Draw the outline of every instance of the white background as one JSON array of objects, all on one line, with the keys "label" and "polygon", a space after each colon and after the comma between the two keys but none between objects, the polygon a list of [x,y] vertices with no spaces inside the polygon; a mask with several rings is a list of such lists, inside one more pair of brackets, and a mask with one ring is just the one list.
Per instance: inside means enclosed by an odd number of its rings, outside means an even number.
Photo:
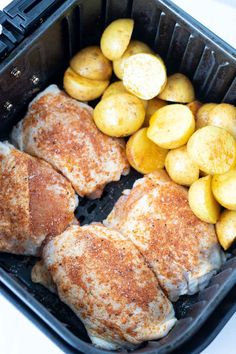
[{"label": "white background", "polygon": [[[0,346],[1,354],[62,354],[61,350],[54,344],[38,329],[14,307],[0,294]],[[236,0],[175,0],[174,2],[180,6],[201,22],[206,26],[233,46],[236,47]],[[202,354],[236,354],[235,340],[236,330],[236,313],[216,338],[204,351]],[[0,9],[10,2],[9,0],[0,0]]]}]

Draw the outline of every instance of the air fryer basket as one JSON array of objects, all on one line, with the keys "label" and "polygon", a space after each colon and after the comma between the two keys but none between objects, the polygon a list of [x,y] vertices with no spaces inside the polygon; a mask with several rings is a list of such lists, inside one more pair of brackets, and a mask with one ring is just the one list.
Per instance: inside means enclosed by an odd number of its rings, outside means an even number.
[{"label": "air fryer basket", "polygon": [[[194,83],[198,98],[204,101],[227,102],[236,104],[236,51],[218,38],[169,1],[157,0],[65,0],[61,6],[30,34],[30,29],[25,38],[8,56],[0,65],[0,138],[6,139],[12,126],[24,116],[28,102],[41,90],[51,83],[61,84],[62,75],[72,55],[81,48],[87,45],[98,43],[103,27],[115,19],[122,17],[132,17],[135,21],[134,37],[146,42],[164,58],[169,73],[180,71],[188,76]],[[37,315],[49,330],[79,352],[90,353],[103,353],[107,352],[92,346],[83,326],[74,313],[53,294],[40,285],[31,283],[30,274],[35,258],[0,253],[0,278],[4,292],[11,291],[13,298],[26,305],[29,310]],[[205,290],[193,296],[183,296],[174,306],[179,321],[170,334],[161,340],[145,343],[134,353],[152,353],[160,354],[169,353],[187,341],[203,324],[231,290],[236,283],[236,256],[232,250],[230,258]],[[82,197],[76,214],[82,224],[103,220],[108,214],[124,189],[132,187],[133,182],[141,175],[133,170],[128,176],[122,177],[119,182],[112,183],[107,186],[101,199],[92,201]],[[20,75],[13,75],[16,70],[20,71]]]}]

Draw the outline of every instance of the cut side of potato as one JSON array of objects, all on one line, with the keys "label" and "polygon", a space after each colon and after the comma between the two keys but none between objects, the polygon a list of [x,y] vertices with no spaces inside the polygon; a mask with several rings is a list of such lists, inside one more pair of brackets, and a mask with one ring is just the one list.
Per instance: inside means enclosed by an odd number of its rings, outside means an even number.
[{"label": "cut side of potato", "polygon": [[212,192],[211,188],[211,184],[212,176],[207,176],[202,178],[201,178],[196,181],[190,186],[188,194],[188,198],[190,207],[194,214],[200,219],[205,222],[215,224],[219,218],[220,212],[220,206],[215,199]]},{"label": "cut side of potato", "polygon": [[209,112],[209,116],[208,125],[211,125],[220,127],[225,129],[226,130],[236,139],[236,107],[230,104],[222,103],[223,104],[219,104],[215,107]]},{"label": "cut side of potato", "polygon": [[169,151],[166,157],[165,163],[165,167],[168,173],[172,180],[178,184],[182,185],[189,186],[197,180],[198,180],[199,176],[199,169],[197,165],[189,158],[187,151],[186,144],[185,146],[175,149]]},{"label": "cut side of potato", "polygon": [[100,45],[101,45],[101,49],[105,57],[106,57],[110,60],[115,60],[121,58],[128,46],[132,35],[134,25],[134,21],[131,19],[119,19],[112,22],[104,31],[102,35]]},{"label": "cut side of potato", "polygon": [[235,165],[236,161],[236,147],[234,139],[231,134],[224,129],[216,127],[210,126],[206,126],[196,131],[190,138],[187,145],[187,150],[190,157],[201,170],[206,173],[212,175],[217,174],[221,174],[225,173],[229,170]]},{"label": "cut side of potato", "polygon": [[70,67],[78,74],[86,78],[96,80],[109,80],[112,74],[112,65],[110,61],[104,56],[101,50],[98,46],[91,46],[83,49],[74,56],[70,61]]},{"label": "cut side of potato", "polygon": [[158,97],[161,99],[172,102],[181,103],[188,103],[194,101],[195,97],[194,89],[192,84],[190,80],[184,75],[180,73],[177,73],[172,75],[167,78],[167,82],[164,89],[161,92]]},{"label": "cut side of potato", "polygon": [[158,95],[165,85],[166,81],[166,69],[164,64],[162,60],[156,56],[151,54],[141,53],[130,56],[124,63],[124,68],[123,83],[127,90],[142,99],[148,100],[153,98]]},{"label": "cut side of potato", "polygon": [[196,119],[197,113],[202,106],[203,104],[199,101],[196,100],[187,104],[188,108],[190,109]]},{"label": "cut side of potato", "polygon": [[219,241],[222,247],[226,250],[232,246],[232,245],[236,240],[236,211],[232,211],[226,210],[222,212],[222,213],[219,220],[216,224],[216,231],[218,238]]},{"label": "cut side of potato", "polygon": [[212,185],[213,194],[218,202],[227,209],[236,210],[236,168],[233,168],[233,169],[224,174],[219,175],[215,175],[213,176]]},{"label": "cut side of potato", "polygon": [[150,119],[157,110],[167,105],[168,104],[167,102],[160,99],[156,97],[152,99],[147,101],[146,113],[145,117],[144,126],[149,126],[150,122]]},{"label": "cut side of potato", "polygon": [[121,137],[128,136],[132,134],[138,130],[142,126],[145,116],[145,110],[142,101],[133,95],[124,93],[122,94],[111,95],[106,98],[102,99],[97,105],[94,110],[94,119],[95,123],[100,130],[104,133],[110,136],[117,137]]},{"label": "cut side of potato", "polygon": [[108,80],[103,81],[99,80],[94,80],[88,79],[76,73],[70,68],[69,68],[65,71],[63,81],[65,91],[72,97],[78,100],[83,101],[88,101],[93,100],[101,96],[104,91],[109,84]]},{"label": "cut side of potato", "polygon": [[188,107],[184,105],[178,104],[172,104],[159,109],[150,119],[150,125],[147,132],[148,138],[158,145],[164,148],[171,149],[177,148],[181,146],[186,144],[189,138],[193,134],[195,127],[195,121],[192,113]]},{"label": "cut side of potato", "polygon": [[124,64],[127,59],[131,56],[135,54],[142,53],[148,53],[153,54],[153,52],[149,46],[142,42],[135,40],[131,40],[126,50],[120,59],[114,60],[113,63],[113,69],[116,76],[121,80],[123,79]]},{"label": "cut side of potato", "polygon": [[210,124],[208,124],[209,120],[209,114],[212,109],[218,105],[215,103],[207,103],[202,105],[197,112],[196,127],[196,129],[199,129]]},{"label": "cut side of potato", "polygon": [[154,171],[163,168],[165,160],[168,150],[162,148],[153,143],[147,136],[147,128],[142,128],[129,138],[126,147],[126,154],[129,162],[132,167],[139,172],[144,174],[153,172]]}]

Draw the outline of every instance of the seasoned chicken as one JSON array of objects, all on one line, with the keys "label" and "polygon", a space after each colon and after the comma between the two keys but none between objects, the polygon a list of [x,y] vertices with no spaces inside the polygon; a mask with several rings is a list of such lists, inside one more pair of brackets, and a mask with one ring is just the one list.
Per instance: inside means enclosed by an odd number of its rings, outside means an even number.
[{"label": "seasoned chicken", "polygon": [[172,301],[176,301],[180,295],[187,294],[193,294],[205,287],[208,283],[211,277],[220,267],[224,259],[224,255],[219,246],[213,225],[201,221],[193,214],[188,204],[187,191],[184,187],[178,185],[171,181],[164,171],[159,171],[147,175],[134,183],[132,190],[126,190],[120,198],[104,223],[107,226],[118,230],[131,240],[140,251],[148,263],[155,273],[161,286]]},{"label": "seasoned chicken", "polygon": [[92,108],[73,99],[58,89],[56,85],[51,85],[34,99],[29,106],[28,112],[25,118],[14,129],[12,135],[12,141],[22,150],[30,154],[41,158],[45,160],[53,166],[69,179],[77,193],[81,196],[86,196],[93,199],[101,196],[104,186],[109,182],[119,180],[121,175],[129,173],[129,167],[125,153],[125,144],[123,140],[109,137],[100,132],[93,121],[93,112]]},{"label": "seasoned chicken", "polygon": [[42,283],[47,286],[51,287],[51,281],[49,276],[40,274],[40,267],[45,274],[45,265],[56,286],[60,299],[64,302],[74,311],[84,324],[93,343],[100,347],[108,349],[131,348],[146,340],[160,338],[167,334],[176,322],[172,305],[159,287],[156,278],[145,262],[142,256],[132,242],[122,236],[119,232],[105,228],[102,224],[98,223],[84,226],[70,226],[65,232],[49,241],[43,251],[43,258],[44,264],[39,264],[33,269],[32,276],[33,281]]},{"label": "seasoned chicken", "polygon": [[64,231],[74,218],[74,211],[78,203],[77,197],[70,183],[62,175],[57,172],[47,163],[37,158],[32,157],[16,149],[8,143],[0,143],[0,251],[18,254],[33,255],[38,255],[40,251],[40,247],[48,235],[52,236],[57,235]]}]

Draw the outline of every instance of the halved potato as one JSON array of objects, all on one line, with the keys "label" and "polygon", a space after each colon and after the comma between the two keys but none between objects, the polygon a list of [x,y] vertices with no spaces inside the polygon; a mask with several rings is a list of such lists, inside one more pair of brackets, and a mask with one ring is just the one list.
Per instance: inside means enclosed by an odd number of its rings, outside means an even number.
[{"label": "halved potato", "polygon": [[148,138],[158,145],[164,148],[170,149],[177,148],[181,146],[186,144],[189,138],[193,134],[195,127],[195,121],[192,113],[188,107],[184,105],[178,104],[172,104],[161,108],[154,113],[150,120],[150,125],[147,132]]},{"label": "halved potato", "polygon": [[209,112],[209,116],[208,125],[211,125],[220,127],[225,129],[226,130],[236,139],[236,107],[230,104],[222,103],[220,104],[219,104],[215,107]]},{"label": "halved potato", "polygon": [[203,104],[199,101],[195,100],[196,101],[193,101],[187,104],[188,108],[190,109],[194,116],[196,118],[198,110],[202,107]]},{"label": "halved potato", "polygon": [[119,19],[114,21],[108,26],[107,26],[102,35],[100,45],[101,45],[101,49],[103,53],[108,59],[113,60],[120,59],[123,54],[127,48],[129,44],[133,30],[134,25],[134,21],[131,19]]},{"label": "halved potato", "polygon": [[149,46],[142,42],[135,40],[131,40],[126,50],[120,59],[114,60],[113,63],[113,69],[115,74],[118,78],[122,80],[123,78],[124,64],[127,59],[128,58],[132,55],[140,53],[153,53],[153,52]]},{"label": "halved potato", "polygon": [[72,97],[78,100],[83,101],[89,101],[97,98],[101,96],[104,91],[109,84],[109,80],[100,81],[102,80],[94,80],[88,79],[76,73],[70,68],[69,68],[65,71],[63,81],[65,91]]},{"label": "halved potato", "polygon": [[167,105],[168,104],[167,102],[160,99],[156,97],[150,100],[146,101],[147,102],[146,113],[145,117],[144,126],[149,126],[151,116],[159,109]]},{"label": "halved potato", "polygon": [[199,178],[199,169],[197,165],[189,158],[187,151],[186,145],[176,149],[170,150],[168,153],[166,157],[165,163],[165,167],[168,173],[172,180],[178,184],[182,185],[189,186]]},{"label": "halved potato", "polygon": [[165,158],[167,154],[168,150],[162,148],[153,143],[147,136],[147,128],[142,128],[129,138],[126,147],[126,154],[129,162],[131,166],[139,172],[144,174],[152,172],[156,170],[164,167]]},{"label": "halved potato", "polygon": [[196,129],[199,129],[203,127],[208,125],[209,119],[209,114],[212,109],[218,105],[215,103],[206,103],[208,104],[203,104],[202,107],[200,107],[197,113],[196,125]]},{"label": "halved potato", "polygon": [[109,80],[112,74],[112,65],[110,61],[104,56],[101,50],[98,46],[92,46],[85,48],[78,52],[70,61],[70,67],[78,74],[84,77],[89,79],[100,80]]},{"label": "halved potato", "polygon": [[227,209],[236,210],[236,168],[231,169],[231,170],[224,174],[219,175],[215,175],[213,176],[212,185],[212,190],[215,197],[219,203]]},{"label": "halved potato", "polygon": [[232,211],[226,210],[224,211],[223,211],[220,217],[220,218],[216,224],[216,231],[218,238],[219,241],[222,247],[226,250],[231,247],[231,246],[236,240],[236,211]]},{"label": "halved potato", "polygon": [[188,194],[188,198],[190,207],[194,214],[200,219],[205,222],[215,224],[219,218],[220,212],[220,206],[215,199],[212,192],[211,187],[211,182],[212,176],[207,176],[202,178],[201,178],[196,181],[190,186]]},{"label": "halved potato", "polygon": [[165,85],[166,81],[166,69],[164,64],[162,60],[156,56],[151,54],[141,53],[130,56],[124,63],[123,81],[124,85],[128,91],[132,93],[138,97],[145,100],[151,99],[158,95]]},{"label": "halved potato", "polygon": [[236,161],[236,147],[235,142],[233,136],[224,129],[212,126],[206,126],[196,131],[190,138],[187,145],[187,150],[190,157],[199,167],[202,171],[208,174],[221,174],[225,173],[235,165]]},{"label": "halved potato", "polygon": [[168,101],[180,103],[188,103],[194,101],[195,97],[194,89],[192,84],[190,80],[184,75],[180,73],[177,73],[172,75],[167,78],[167,82],[164,88],[161,92],[158,97],[161,99]]},{"label": "halved potato", "polygon": [[139,129],[142,125],[144,120],[145,114],[145,110],[142,101],[133,95],[124,93],[122,94],[111,95],[106,98],[102,99],[97,105],[94,110],[94,120],[98,128],[104,133],[110,136],[119,137],[128,136],[132,134]]}]

